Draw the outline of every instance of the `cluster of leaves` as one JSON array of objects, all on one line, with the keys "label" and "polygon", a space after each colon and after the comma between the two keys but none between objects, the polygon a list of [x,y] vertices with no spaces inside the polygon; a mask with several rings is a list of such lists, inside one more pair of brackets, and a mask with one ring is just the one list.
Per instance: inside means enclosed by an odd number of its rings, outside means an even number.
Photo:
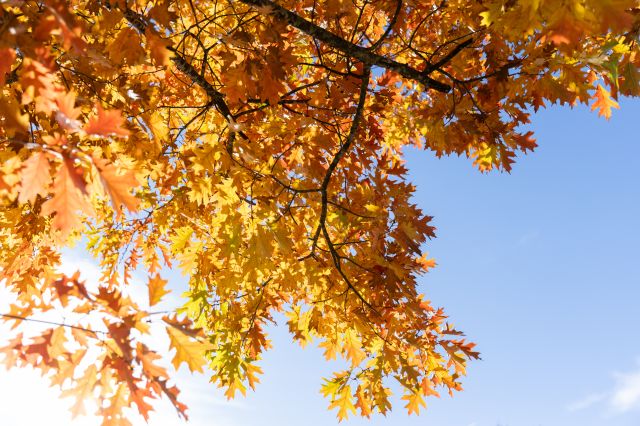
[{"label": "cluster of leaves", "polygon": [[[292,338],[303,345],[316,340],[329,360],[341,356],[348,368],[327,378],[322,390],[341,419],[356,411],[365,416],[390,410],[390,377],[398,381],[409,413],[416,413],[438,389],[459,390],[467,361],[479,355],[417,290],[416,277],[435,265],[423,251],[423,243],[435,235],[429,219],[410,201],[414,188],[406,179],[402,148],[417,145],[441,155],[467,155],[481,171],[510,170],[516,154],[535,149],[532,133],[520,130],[532,111],[550,103],[589,104],[608,119],[619,95],[638,96],[640,6],[637,0],[414,1],[410,0],[112,0],[0,1],[0,281],[16,298],[5,317],[17,330],[4,352],[7,364],[38,366],[64,394],[77,397],[74,413],[83,412],[83,398],[95,397],[105,425],[127,424],[121,409],[133,406],[146,418],[150,400],[165,395],[183,416],[185,410],[159,361],[160,355],[145,344],[151,312],[126,295],[134,270],[148,274],[149,306],[159,303],[166,292],[161,268],[177,263],[190,278],[182,318],[164,317],[176,368],[184,361],[195,372],[207,367],[230,398],[258,382],[260,355],[271,346],[265,331],[277,313],[285,313]],[[83,236],[102,267],[101,285],[91,290],[78,279],[58,273],[60,247]],[[87,314],[88,319],[49,328],[39,336],[22,337],[28,321],[50,312]]]}]

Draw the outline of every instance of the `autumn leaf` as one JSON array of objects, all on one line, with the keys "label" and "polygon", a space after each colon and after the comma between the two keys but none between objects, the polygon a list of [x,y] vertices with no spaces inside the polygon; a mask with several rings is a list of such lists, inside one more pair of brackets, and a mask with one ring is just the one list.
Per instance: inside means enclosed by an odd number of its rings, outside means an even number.
[{"label": "autumn leaf", "polygon": [[354,366],[359,364],[365,359],[366,355],[361,349],[362,343],[356,334],[355,330],[349,329],[344,332],[344,350],[346,353],[347,359],[349,359]]},{"label": "autumn leaf", "polygon": [[44,196],[48,193],[49,187],[52,180],[50,170],[50,163],[47,154],[42,152],[34,152],[25,162],[20,174],[20,185],[18,201],[22,203],[35,201],[37,195]]},{"label": "autumn leaf", "polygon": [[419,414],[421,407],[426,407],[426,403],[423,397],[420,393],[416,392],[417,393],[406,394],[402,396],[402,399],[407,401],[406,407],[409,414]]},{"label": "autumn leaf", "polygon": [[138,209],[139,201],[135,196],[131,194],[131,190],[139,186],[139,182],[132,170],[123,170],[119,169],[104,159],[94,156],[93,161],[99,173],[103,187],[111,199],[114,207],[118,215],[122,215],[122,206],[133,212]]},{"label": "autumn leaf", "polygon": [[105,110],[98,104],[96,104],[96,114],[88,120],[83,129],[88,135],[103,137],[116,136],[125,137],[129,136],[130,132],[124,126],[125,121],[122,116],[120,110]]},{"label": "autumn leaf", "polygon": [[49,343],[47,350],[50,357],[55,359],[61,355],[67,353],[67,351],[64,346],[67,341],[65,336],[65,332],[64,327],[58,327],[53,330]]},{"label": "autumn leaf", "polygon": [[599,84],[594,95],[595,100],[592,105],[591,108],[592,111],[598,109],[598,116],[604,116],[608,120],[610,119],[612,112],[612,108],[619,109],[619,104],[611,97],[610,93]]},{"label": "autumn leaf", "polygon": [[329,405],[329,409],[338,408],[337,416],[340,421],[347,419],[349,415],[356,412],[356,408],[353,402],[353,398],[350,385],[344,384],[339,391],[334,394],[333,399]]},{"label": "autumn leaf", "polygon": [[0,120],[2,123],[3,129],[10,135],[15,135],[16,132],[25,132],[29,127],[29,115],[22,112],[20,105],[14,97],[3,97],[0,103]]},{"label": "autumn leaf", "polygon": [[204,356],[206,352],[213,349],[212,345],[206,342],[201,341],[197,339],[191,338],[176,328],[169,326],[166,329],[170,339],[170,348],[175,349],[176,352],[172,360],[173,365],[177,370],[182,363],[186,363],[191,372],[202,372],[207,362]]},{"label": "autumn leaf", "polygon": [[86,414],[85,403],[93,399],[93,392],[97,384],[97,369],[95,365],[89,365],[81,378],[76,383],[74,387],[67,389],[62,392],[62,397],[71,397],[75,398],[75,402],[71,409],[72,416],[75,417]]},{"label": "autumn leaf", "polygon": [[160,302],[163,296],[171,292],[165,288],[167,281],[161,278],[159,274],[155,274],[153,277],[149,277],[148,287],[149,299],[149,306],[152,306]]},{"label": "autumn leaf", "polygon": [[129,27],[125,27],[119,31],[114,39],[110,39],[110,44],[107,50],[113,62],[119,65],[125,63],[129,65],[135,65],[141,62],[145,54],[145,51],[141,45],[141,41],[140,37],[135,30]]},{"label": "autumn leaf", "polygon": [[168,49],[169,43],[165,40],[161,38],[150,30],[147,30],[146,35],[146,39],[150,49],[150,55],[154,61],[158,66],[166,66],[170,65],[171,52]]},{"label": "autumn leaf", "polygon": [[64,159],[60,165],[52,186],[52,197],[42,205],[41,215],[46,216],[53,215],[52,224],[54,228],[60,230],[63,236],[80,225],[80,221],[79,212],[83,212],[88,214],[92,214],[92,208],[84,195],[86,189],[82,175],[73,164],[70,159]]},{"label": "autumn leaf", "polygon": [[12,67],[16,57],[15,49],[5,48],[0,48],[0,86],[3,86],[5,83],[7,74],[11,72]]},{"label": "autumn leaf", "polygon": [[[635,41],[638,1],[524,1],[438,2],[368,2],[363,9],[341,0],[329,0],[311,11],[304,2],[252,0],[186,2],[182,0],[88,2],[51,0],[36,3],[5,0],[0,57],[0,283],[12,299],[9,346],[2,349],[8,367],[35,367],[66,395],[78,396],[73,413],[84,412],[84,400],[95,398],[104,425],[125,425],[131,408],[148,417],[157,399],[165,398],[183,415],[187,407],[177,400],[179,379],[162,365],[202,372],[209,365],[212,380],[229,398],[257,385],[261,375],[259,361],[271,347],[266,326],[285,316],[292,339],[304,345],[317,341],[327,359],[337,359],[348,368],[325,379],[322,391],[341,420],[357,411],[363,416],[385,415],[391,408],[389,381],[396,381],[407,412],[417,414],[429,397],[461,390],[467,363],[480,355],[450,323],[443,309],[434,307],[419,292],[420,275],[437,266],[424,250],[435,235],[430,219],[414,202],[417,182],[410,181],[404,153],[421,148],[442,156],[465,156],[480,172],[518,172],[512,165],[537,147],[533,133],[525,130],[532,112],[549,105],[587,105],[609,120],[620,96],[640,96],[640,45]],[[179,264],[185,277],[185,304],[163,316],[173,354],[167,355],[155,348],[154,316],[144,307],[157,305],[168,290],[158,271]],[[56,272],[66,237],[73,230],[100,264],[95,286]],[[53,318],[53,312],[68,322],[33,339],[24,339],[30,319]],[[137,273],[149,276],[147,294],[129,290]]]},{"label": "autumn leaf", "polygon": [[58,107],[58,111],[56,113],[56,119],[58,123],[62,128],[72,132],[79,130],[81,127],[81,123],[78,119],[81,113],[81,108],[75,108],[76,95],[71,90],[70,92],[62,93],[56,98],[56,103]]}]

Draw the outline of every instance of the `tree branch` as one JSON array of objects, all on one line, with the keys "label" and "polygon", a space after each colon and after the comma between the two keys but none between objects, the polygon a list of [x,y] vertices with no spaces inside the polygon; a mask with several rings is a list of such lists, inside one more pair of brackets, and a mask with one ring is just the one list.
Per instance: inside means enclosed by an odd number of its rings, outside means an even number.
[{"label": "tree branch", "polygon": [[44,324],[52,325],[74,329],[83,331],[94,334],[108,334],[107,332],[99,330],[94,330],[78,326],[61,323],[53,322],[51,321],[41,320],[9,314],[4,314],[0,313],[0,317],[22,321],[26,321]]},{"label": "tree branch", "polygon": [[240,2],[253,7],[266,8],[270,9],[272,15],[305,33],[342,52],[371,66],[378,66],[393,71],[405,77],[420,82],[426,89],[432,89],[444,93],[448,93],[452,87],[428,76],[433,70],[431,64],[427,63],[426,71],[420,71],[408,65],[377,54],[368,49],[350,42],[336,35],[269,0],[240,0]]},{"label": "tree branch", "polygon": [[[219,113],[230,123],[234,117],[224,99],[224,95],[220,92],[199,73],[192,64],[187,61],[173,46],[167,46],[167,49],[175,55],[171,57],[171,61],[175,64],[177,69],[187,76],[192,82],[202,88],[206,93],[210,100],[210,104],[214,106]],[[142,15],[128,8],[122,12],[126,20],[141,34],[145,34],[149,25]],[[242,132],[238,132],[241,137],[245,140],[249,138]]]}]

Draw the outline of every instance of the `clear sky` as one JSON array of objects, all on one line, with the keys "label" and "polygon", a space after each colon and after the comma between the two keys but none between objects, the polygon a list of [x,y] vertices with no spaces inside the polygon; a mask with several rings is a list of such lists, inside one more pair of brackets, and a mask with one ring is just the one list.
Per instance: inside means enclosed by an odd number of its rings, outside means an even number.
[{"label": "clear sky", "polygon": [[[421,279],[422,291],[438,306],[444,306],[455,324],[477,343],[483,359],[471,364],[464,391],[453,398],[429,399],[427,411],[418,417],[406,415],[398,399],[393,414],[368,421],[353,418],[342,425],[525,426],[636,426],[640,425],[640,155],[635,125],[640,121],[640,101],[623,101],[609,123],[585,109],[552,108],[535,114],[532,125],[540,145],[536,152],[520,159],[511,174],[479,174],[465,157],[436,159],[430,153],[411,151],[408,156],[412,179],[419,189],[415,200],[434,220],[439,236],[426,247],[439,266]],[[276,348],[263,359],[264,377],[256,392],[228,403],[206,379],[181,372],[177,379],[191,408],[192,425],[336,425],[335,413],[326,411],[328,402],[319,395],[321,377],[332,370],[318,350],[293,346],[283,329],[275,329],[272,336]],[[53,426],[95,425],[95,418],[71,422],[66,411],[72,401],[59,399],[34,372],[0,370],[0,426],[44,425]],[[151,420],[150,425],[176,425],[181,424],[166,404]],[[67,267],[83,266],[91,276],[91,269],[77,252],[71,253]],[[172,284],[176,290],[184,283],[176,273]]]}]

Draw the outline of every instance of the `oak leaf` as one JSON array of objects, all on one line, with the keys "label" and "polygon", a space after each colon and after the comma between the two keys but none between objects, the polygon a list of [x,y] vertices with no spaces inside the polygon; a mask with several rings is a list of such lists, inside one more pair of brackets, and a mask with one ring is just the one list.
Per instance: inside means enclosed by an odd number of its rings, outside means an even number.
[{"label": "oak leaf", "polygon": [[160,302],[163,296],[171,292],[165,288],[168,281],[161,278],[159,274],[155,274],[153,277],[149,277],[148,287],[149,305],[150,307]]},{"label": "oak leaf", "polygon": [[96,114],[88,120],[83,129],[88,135],[103,137],[115,136],[126,137],[130,134],[129,130],[123,127],[125,122],[123,118],[120,110],[105,110],[98,104],[96,104]]},{"label": "oak leaf", "polygon": [[20,184],[18,200],[20,203],[31,202],[33,203],[38,195],[45,196],[48,192],[52,179],[50,171],[50,164],[47,153],[42,152],[35,152],[25,161],[23,167],[20,172]]},{"label": "oak leaf", "polygon": [[610,94],[603,86],[599,84],[594,95],[595,100],[592,105],[591,108],[592,111],[598,109],[598,115],[603,116],[608,120],[610,119],[612,112],[612,108],[619,109],[619,104],[612,98]]},{"label": "oak leaf", "polygon": [[110,197],[112,201],[114,209],[118,215],[122,215],[122,205],[132,212],[137,210],[139,204],[139,200],[135,196],[131,194],[131,190],[139,186],[139,182],[133,171],[119,169],[114,165],[108,161],[100,157],[94,156],[93,161],[99,173],[100,180],[106,192]]},{"label": "oak leaf", "polygon": [[64,236],[73,229],[79,226],[81,222],[78,213],[83,212],[88,214],[92,214],[92,208],[84,194],[86,193],[86,188],[81,172],[73,165],[72,160],[65,158],[59,167],[58,171],[55,176],[52,188],[52,197],[42,205],[41,214],[44,216],[53,215],[52,224],[54,228],[60,230]]},{"label": "oak leaf", "polygon": [[206,352],[214,348],[210,343],[202,341],[198,339],[191,338],[176,328],[169,326],[166,329],[170,339],[170,348],[175,349],[176,352],[172,360],[173,365],[177,369],[182,363],[186,363],[191,372],[202,372],[207,362],[205,356]]},{"label": "oak leaf", "polygon": [[62,128],[72,132],[79,130],[81,127],[81,123],[78,119],[81,113],[81,109],[75,107],[76,96],[74,92],[70,91],[65,93],[62,93],[57,97],[56,102],[58,109],[56,113],[56,119],[58,123]]},{"label": "oak leaf", "polygon": [[63,397],[75,397],[75,403],[71,408],[71,412],[74,418],[85,413],[86,415],[85,402],[93,399],[93,393],[98,381],[98,370],[94,364],[88,366],[81,378],[76,381],[74,387],[67,389],[62,392]]}]

